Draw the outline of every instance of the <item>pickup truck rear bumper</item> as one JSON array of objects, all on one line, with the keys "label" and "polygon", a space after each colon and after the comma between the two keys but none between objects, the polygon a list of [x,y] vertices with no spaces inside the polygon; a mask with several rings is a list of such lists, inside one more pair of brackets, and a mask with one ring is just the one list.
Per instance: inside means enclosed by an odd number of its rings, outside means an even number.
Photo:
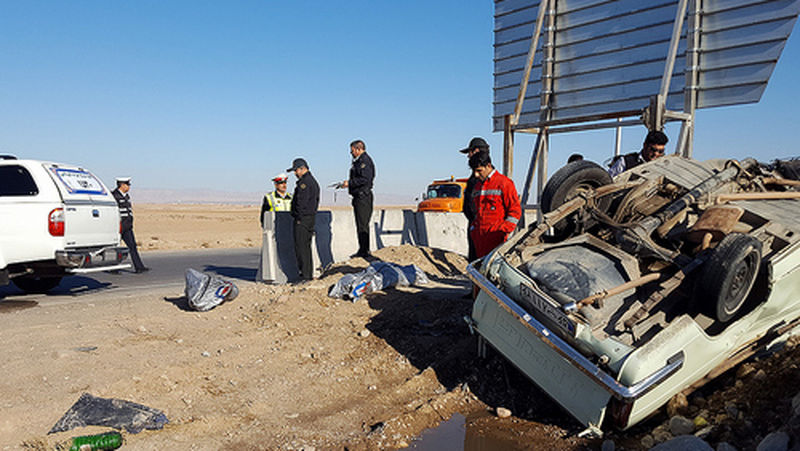
[{"label": "pickup truck rear bumper", "polygon": [[76,273],[85,273],[99,271],[105,271],[126,268],[131,265],[122,263],[128,256],[129,251],[127,247],[107,247],[98,249],[74,249],[62,251],[57,251],[55,257],[57,265],[64,268],[65,272]]}]

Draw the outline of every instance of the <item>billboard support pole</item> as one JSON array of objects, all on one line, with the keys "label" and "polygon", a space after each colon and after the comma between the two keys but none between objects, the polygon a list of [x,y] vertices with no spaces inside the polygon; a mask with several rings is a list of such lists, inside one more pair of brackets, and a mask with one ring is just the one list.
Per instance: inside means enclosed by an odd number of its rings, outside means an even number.
[{"label": "billboard support pole", "polygon": [[676,153],[686,157],[691,157],[693,151],[694,121],[698,90],[698,83],[701,23],[701,0],[689,0],[689,8],[687,28],[686,65],[684,95],[684,112],[689,115],[689,119],[682,122]]}]

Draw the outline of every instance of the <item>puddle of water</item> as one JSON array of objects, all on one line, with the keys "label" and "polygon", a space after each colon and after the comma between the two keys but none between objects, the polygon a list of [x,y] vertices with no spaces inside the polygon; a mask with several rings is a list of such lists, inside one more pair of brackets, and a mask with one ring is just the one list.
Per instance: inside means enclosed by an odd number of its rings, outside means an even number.
[{"label": "puddle of water", "polygon": [[6,300],[4,301],[0,301],[0,313],[7,313],[13,311],[26,309],[38,306],[38,302],[29,300]]},{"label": "puddle of water", "polygon": [[473,414],[466,417],[456,412],[450,419],[440,424],[436,427],[425,430],[411,444],[410,449],[426,451],[513,451],[519,449],[511,439],[507,441],[484,433],[485,426],[481,428],[471,426],[474,421],[490,415],[486,413]]}]

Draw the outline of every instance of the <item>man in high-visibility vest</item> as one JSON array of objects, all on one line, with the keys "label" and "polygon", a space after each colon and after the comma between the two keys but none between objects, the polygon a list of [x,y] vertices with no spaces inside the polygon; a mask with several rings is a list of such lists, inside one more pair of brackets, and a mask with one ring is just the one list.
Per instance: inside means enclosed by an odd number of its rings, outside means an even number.
[{"label": "man in high-visibility vest", "polygon": [[264,213],[267,211],[285,211],[287,212],[291,210],[291,204],[292,196],[287,190],[288,175],[282,172],[272,179],[275,187],[275,190],[266,194],[263,199],[260,218],[262,229],[264,225]]}]

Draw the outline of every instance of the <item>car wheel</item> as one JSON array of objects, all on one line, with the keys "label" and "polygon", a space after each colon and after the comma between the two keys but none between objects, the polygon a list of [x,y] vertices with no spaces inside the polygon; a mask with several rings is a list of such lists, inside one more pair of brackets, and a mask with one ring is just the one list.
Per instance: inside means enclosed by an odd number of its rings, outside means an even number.
[{"label": "car wheel", "polygon": [[[541,200],[542,213],[546,214],[556,209],[582,192],[612,183],[612,178],[605,169],[593,162],[586,160],[582,160],[565,165],[553,174],[543,189]],[[555,226],[556,234],[565,237],[573,233],[576,227],[575,218],[568,218]],[[596,206],[603,211],[607,210],[609,201],[604,199]]]},{"label": "car wheel", "polygon": [[762,246],[761,242],[752,236],[738,233],[732,233],[725,237],[713,250],[709,260],[705,263],[698,292],[698,300],[708,314],[723,323],[731,320],[741,307],[751,290],[756,279],[760,267]]},{"label": "car wheel", "polygon": [[52,277],[28,276],[23,276],[12,279],[12,280],[17,287],[22,290],[29,293],[44,293],[59,285],[62,277],[58,276]]}]

